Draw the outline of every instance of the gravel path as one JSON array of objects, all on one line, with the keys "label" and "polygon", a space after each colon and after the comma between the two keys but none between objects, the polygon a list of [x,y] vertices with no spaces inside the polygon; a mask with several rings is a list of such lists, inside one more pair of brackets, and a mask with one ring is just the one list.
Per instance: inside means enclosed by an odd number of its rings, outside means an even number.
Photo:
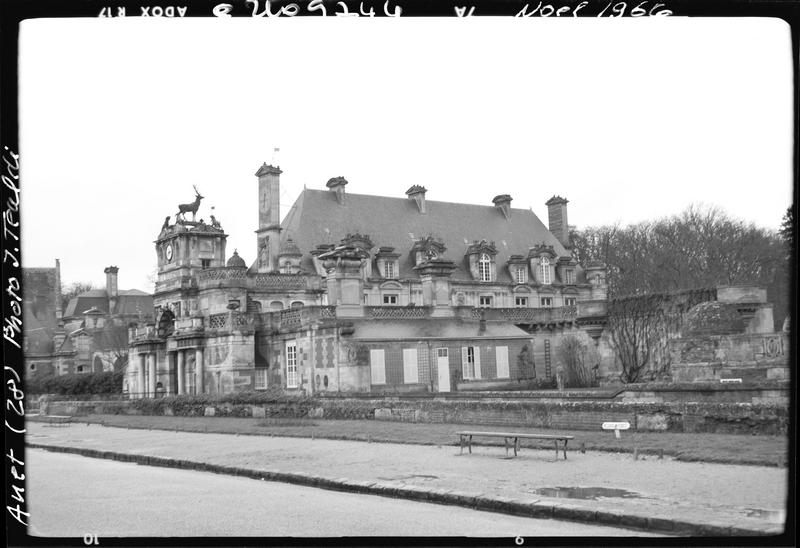
[{"label": "gravel path", "polygon": [[[785,511],[788,477],[786,468],[680,462],[668,459],[633,460],[631,455],[621,454],[569,452],[569,460],[554,460],[554,451],[523,449],[518,459],[506,459],[504,449],[497,447],[475,447],[472,454],[459,455],[459,448],[313,439],[209,434],[113,428],[93,425],[74,424],[64,429],[29,422],[27,440],[34,444],[66,446],[196,461],[268,471],[310,474],[328,478],[345,478],[526,500],[552,501],[594,510],[612,510],[631,514],[774,532],[781,532]],[[592,498],[563,498],[549,488],[585,487],[624,490],[619,496]]]}]

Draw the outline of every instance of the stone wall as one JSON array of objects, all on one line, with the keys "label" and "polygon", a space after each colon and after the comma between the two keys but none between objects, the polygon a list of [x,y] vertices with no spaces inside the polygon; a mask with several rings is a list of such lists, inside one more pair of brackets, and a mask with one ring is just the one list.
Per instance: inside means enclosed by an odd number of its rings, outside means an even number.
[{"label": "stone wall", "polygon": [[764,380],[788,380],[790,376],[788,358],[788,336],[784,333],[768,334],[713,335],[698,337],[686,337],[670,341],[670,353],[672,357],[671,371],[673,380],[679,382],[716,381],[724,379],[741,379],[744,384]]},{"label": "stone wall", "polygon": [[[787,406],[770,404],[728,403],[673,403],[591,402],[488,401],[434,398],[404,401],[400,398],[313,398],[283,403],[248,404],[212,403],[200,398],[195,402],[184,399],[179,405],[165,401],[148,404],[152,412],[169,415],[199,416],[270,417],[311,417],[321,419],[368,419],[410,422],[466,424],[520,428],[542,428],[568,430],[600,430],[602,423],[608,421],[628,421],[634,431],[786,435],[789,419]],[[85,415],[91,413],[143,413],[142,400],[119,402],[52,402],[48,413],[55,414]]]}]

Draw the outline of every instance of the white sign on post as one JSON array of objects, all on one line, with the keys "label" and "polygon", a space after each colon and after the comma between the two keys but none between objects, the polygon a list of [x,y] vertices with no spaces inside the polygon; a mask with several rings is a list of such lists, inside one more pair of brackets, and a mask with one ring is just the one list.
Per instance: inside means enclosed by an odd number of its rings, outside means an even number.
[{"label": "white sign on post", "polygon": [[607,430],[614,430],[615,436],[616,438],[620,438],[620,430],[626,430],[630,428],[630,423],[626,421],[621,422],[606,422],[602,423],[602,429]]}]

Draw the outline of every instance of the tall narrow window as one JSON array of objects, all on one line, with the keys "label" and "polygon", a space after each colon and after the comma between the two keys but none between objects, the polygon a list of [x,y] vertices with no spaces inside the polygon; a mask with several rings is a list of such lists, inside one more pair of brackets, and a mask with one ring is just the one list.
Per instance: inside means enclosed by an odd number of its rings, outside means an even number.
[{"label": "tall narrow window", "polygon": [[491,261],[488,255],[484,253],[480,256],[478,265],[479,269],[480,281],[486,282],[491,281]]},{"label": "tall narrow window", "polygon": [[267,378],[268,368],[257,368],[253,371],[255,371],[254,382],[254,390],[265,390],[267,387]]},{"label": "tall narrow window", "polygon": [[481,379],[480,360],[480,356],[479,347],[469,346],[467,347],[462,347],[462,377],[465,379]]},{"label": "tall narrow window", "polygon": [[574,284],[575,282],[575,273],[573,269],[567,269],[565,272],[565,283],[568,284]]},{"label": "tall narrow window", "polygon": [[515,272],[516,274],[516,283],[521,284],[527,283],[526,282],[526,272],[524,267],[517,267]]},{"label": "tall narrow window", "polygon": [[384,277],[387,278],[393,278],[395,277],[394,270],[394,263],[393,261],[389,261],[387,260],[384,264]]},{"label": "tall narrow window", "polygon": [[541,283],[546,284],[551,284],[550,269],[550,260],[546,257],[542,257],[540,263]]},{"label": "tall narrow window", "polygon": [[464,379],[470,379],[474,378],[474,360],[475,362],[474,353],[474,347],[470,346],[471,347],[466,347],[466,354],[464,357],[462,373]]},{"label": "tall narrow window", "polygon": [[286,347],[286,360],[287,388],[296,388],[298,384],[297,349],[296,343],[289,343]]}]

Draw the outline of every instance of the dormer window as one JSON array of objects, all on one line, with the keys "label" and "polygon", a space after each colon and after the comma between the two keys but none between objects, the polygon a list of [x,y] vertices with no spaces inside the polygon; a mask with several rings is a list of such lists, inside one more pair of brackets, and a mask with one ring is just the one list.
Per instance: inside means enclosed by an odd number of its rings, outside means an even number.
[{"label": "dormer window", "polygon": [[515,280],[517,284],[525,284],[527,280],[526,270],[523,266],[519,266],[515,268]]},{"label": "dormer window", "polygon": [[468,256],[470,273],[473,279],[480,282],[490,282],[497,279],[495,259],[497,253],[497,249],[494,243],[483,240],[479,241],[475,240],[472,244],[467,247],[466,254]]},{"label": "dormer window", "polygon": [[550,267],[550,261],[548,257],[541,257],[540,262],[540,275],[542,284],[551,284]]},{"label": "dormer window", "polygon": [[479,262],[479,271],[480,281],[485,282],[491,281],[491,260],[488,254],[484,253],[480,255]]},{"label": "dormer window", "polygon": [[575,282],[575,271],[572,269],[566,269],[565,272],[565,283],[568,284],[574,284]]},{"label": "dormer window", "polygon": [[385,279],[394,279],[398,277],[398,262],[399,254],[394,252],[394,248],[392,247],[382,246],[376,254],[376,263],[377,273],[382,274]]}]

